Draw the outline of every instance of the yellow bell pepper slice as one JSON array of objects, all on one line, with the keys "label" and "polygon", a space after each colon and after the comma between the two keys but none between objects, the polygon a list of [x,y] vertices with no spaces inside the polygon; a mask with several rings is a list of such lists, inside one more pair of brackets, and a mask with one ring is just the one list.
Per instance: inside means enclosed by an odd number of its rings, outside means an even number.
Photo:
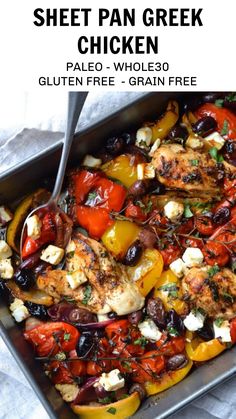
[{"label": "yellow bell pepper slice", "polygon": [[47,201],[50,195],[48,191],[42,188],[37,190],[33,193],[26,197],[18,206],[15,211],[14,216],[8,227],[7,231],[7,235],[6,237],[8,245],[18,253],[19,253],[19,240],[22,227],[25,219],[32,209],[37,207],[40,204],[42,204]]},{"label": "yellow bell pepper slice", "polygon": [[43,290],[33,289],[28,291],[24,291],[19,288],[15,283],[15,282],[11,280],[7,282],[7,286],[11,291],[13,296],[22,300],[23,301],[27,301],[31,302],[35,304],[41,304],[47,306],[51,306],[54,302],[53,298],[44,291]]},{"label": "yellow bell pepper slice", "polygon": [[[173,309],[180,315],[187,313],[188,308],[186,304],[182,299],[182,292],[180,288],[180,281],[173,272],[169,268],[169,270],[163,272],[156,285],[154,292],[154,296],[161,298],[165,307],[167,311]],[[176,285],[176,296],[171,295],[171,292],[168,293],[168,286],[171,286],[171,284]]]},{"label": "yellow bell pepper slice", "polygon": [[157,382],[149,382],[145,383],[145,386],[147,393],[148,396],[156,394],[161,392],[173,386],[179,382],[184,379],[184,377],[188,374],[192,367],[193,363],[190,359],[188,363],[185,367],[184,367],[180,369],[173,371],[166,372]]},{"label": "yellow bell pepper slice", "polygon": [[154,123],[155,124],[150,123],[144,124],[152,129],[152,137],[151,142],[154,143],[156,139],[164,139],[169,133],[178,120],[179,116],[179,107],[177,102],[175,101],[169,101],[167,108],[163,116]]},{"label": "yellow bell pepper slice", "polygon": [[139,227],[134,223],[127,221],[116,220],[112,226],[106,230],[101,239],[103,243],[109,252],[114,256],[119,257],[123,257],[126,253],[129,247],[137,238],[140,231],[140,227]]},{"label": "yellow bell pepper slice", "polygon": [[129,267],[127,270],[129,278],[134,281],[137,285],[141,294],[145,297],[155,285],[162,272],[163,268],[163,259],[161,253],[154,249],[146,249],[143,253],[141,258],[137,264],[137,265],[133,267]]},{"label": "yellow bell pepper slice", "polygon": [[120,181],[125,187],[129,188],[137,179],[137,164],[139,163],[138,158],[127,154],[123,154],[108,162],[104,164],[101,168],[105,173],[109,177]]},{"label": "yellow bell pepper slice", "polygon": [[140,399],[137,391],[128,397],[113,403],[106,405],[97,406],[85,405],[72,405],[71,407],[75,414],[79,415],[80,419],[110,419],[113,417],[117,419],[123,419],[127,418],[131,416],[136,412],[140,405]]},{"label": "yellow bell pepper slice", "polygon": [[226,346],[217,339],[213,339],[209,341],[204,341],[198,337],[195,337],[193,333],[188,331],[186,334],[186,352],[188,356],[191,360],[201,362],[209,360],[215,357],[225,350]]}]

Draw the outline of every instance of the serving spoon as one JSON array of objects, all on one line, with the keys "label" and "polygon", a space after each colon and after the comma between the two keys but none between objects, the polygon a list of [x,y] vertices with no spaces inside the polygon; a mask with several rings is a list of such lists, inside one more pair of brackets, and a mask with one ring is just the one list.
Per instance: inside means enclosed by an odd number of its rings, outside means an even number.
[{"label": "serving spoon", "polygon": [[68,102],[67,117],[65,136],[64,137],[62,151],[60,162],[53,191],[50,198],[48,202],[33,209],[28,215],[24,222],[21,234],[20,243],[20,255],[22,261],[22,252],[25,236],[26,238],[27,226],[27,220],[35,214],[42,210],[58,213],[64,215],[63,211],[59,208],[58,203],[60,196],[66,168],[73,139],[77,123],[79,119],[85,101],[88,94],[88,92],[69,92]]}]

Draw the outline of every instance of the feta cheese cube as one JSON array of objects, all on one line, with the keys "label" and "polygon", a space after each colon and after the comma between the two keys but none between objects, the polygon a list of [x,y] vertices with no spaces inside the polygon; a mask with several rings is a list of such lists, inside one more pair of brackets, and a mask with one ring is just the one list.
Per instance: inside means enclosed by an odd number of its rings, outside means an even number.
[{"label": "feta cheese cube", "polygon": [[99,322],[103,322],[109,320],[109,318],[107,314],[97,314],[98,323]]},{"label": "feta cheese cube", "polygon": [[64,249],[58,247],[53,245],[49,245],[46,249],[42,251],[42,253],[40,257],[40,259],[53,265],[56,265],[60,263],[63,258],[64,254]]},{"label": "feta cheese cube", "polygon": [[137,165],[137,176],[138,180],[148,179],[152,179],[155,178],[155,170],[154,166],[150,163],[141,163]]},{"label": "feta cheese cube", "polygon": [[176,221],[179,219],[180,219],[184,212],[184,206],[182,203],[175,201],[169,201],[164,207],[164,215],[169,219],[172,221]]},{"label": "feta cheese cube", "polygon": [[55,387],[60,393],[64,401],[65,400],[67,402],[71,402],[75,399],[78,394],[79,390],[79,388],[77,384],[56,384]]},{"label": "feta cheese cube", "polygon": [[230,325],[229,321],[225,320],[220,325],[217,325],[217,321],[216,320],[213,324],[214,334],[215,338],[220,338],[222,342],[230,342],[232,341],[230,331]]},{"label": "feta cheese cube", "polygon": [[139,129],[136,134],[136,141],[135,145],[141,148],[149,147],[151,143],[152,137],[152,132],[151,128],[147,127],[143,127]]},{"label": "feta cheese cube", "polygon": [[0,260],[0,277],[3,279],[11,279],[13,277],[14,271],[12,266],[11,261],[10,259],[2,259],[4,260]]},{"label": "feta cheese cube", "polygon": [[155,152],[159,147],[161,143],[161,141],[158,137],[158,139],[156,139],[151,148],[149,154],[150,157],[153,157]]},{"label": "feta cheese cube", "polygon": [[188,267],[192,267],[201,265],[203,261],[204,257],[204,256],[202,252],[199,248],[190,247],[186,249],[182,257],[183,260],[187,266]]},{"label": "feta cheese cube", "polygon": [[192,148],[194,150],[198,150],[202,148],[203,146],[203,140],[195,134],[191,134],[186,141],[185,145],[188,147]]},{"label": "feta cheese cube", "polygon": [[218,148],[216,149],[219,150],[224,146],[225,142],[224,138],[217,132],[216,132],[211,133],[211,134],[204,138],[204,142],[205,141],[212,147]]},{"label": "feta cheese cube", "polygon": [[42,223],[38,216],[35,213],[34,215],[26,219],[28,220],[26,221],[27,227],[27,232],[28,236],[35,240],[39,238],[41,234],[41,231]]},{"label": "feta cheese cube", "polygon": [[10,221],[11,221],[13,217],[11,213],[6,207],[2,206],[0,206],[0,226],[4,226],[5,225]]},{"label": "feta cheese cube", "polygon": [[186,273],[187,269],[186,265],[181,258],[178,258],[169,265],[169,267],[174,274],[179,278],[180,278]]},{"label": "feta cheese cube", "polygon": [[115,391],[123,387],[124,387],[125,381],[120,372],[119,369],[115,369],[107,373],[102,373],[102,374],[99,380],[94,386],[96,387],[99,385],[100,385],[107,391]]},{"label": "feta cheese cube", "polygon": [[5,240],[0,240],[0,260],[3,259],[7,259],[12,256],[12,251],[10,247],[6,242]]},{"label": "feta cheese cube", "polygon": [[83,166],[93,167],[97,167],[101,166],[102,162],[102,160],[94,157],[91,155],[86,155],[82,163]]},{"label": "feta cheese cube", "polygon": [[197,310],[196,312],[191,311],[186,317],[183,322],[187,330],[188,329],[190,331],[194,331],[198,330],[202,328],[204,324],[205,317],[201,312]]},{"label": "feta cheese cube", "polygon": [[19,299],[15,298],[13,303],[9,307],[13,317],[15,318],[16,322],[21,322],[26,319],[30,316],[30,314],[28,310],[25,306],[23,301]]},{"label": "feta cheese cube", "polygon": [[69,284],[72,289],[76,289],[78,287],[82,284],[86,282],[87,282],[87,278],[85,274],[82,269],[72,272],[68,272],[66,276],[66,278]]},{"label": "feta cheese cube", "polygon": [[139,323],[138,327],[142,335],[146,338],[153,341],[157,341],[161,339],[162,334],[152,319],[147,319],[140,323]]}]

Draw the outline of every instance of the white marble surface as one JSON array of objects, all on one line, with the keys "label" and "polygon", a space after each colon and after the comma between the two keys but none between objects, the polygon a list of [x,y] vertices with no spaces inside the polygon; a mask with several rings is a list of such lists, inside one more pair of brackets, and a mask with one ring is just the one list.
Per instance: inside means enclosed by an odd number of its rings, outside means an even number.
[{"label": "white marble surface", "polygon": [[[61,140],[64,131],[66,107],[66,93],[55,92],[50,94],[39,92],[22,93],[17,95],[9,93],[8,97],[1,97],[0,106],[1,121],[0,130],[0,173],[17,164],[28,156],[37,153],[48,145]],[[0,337],[0,419],[48,419],[49,417],[35,395]],[[236,377],[190,405],[179,413],[172,416],[172,419],[189,418],[214,419],[236,419],[236,398],[235,393]],[[134,98],[138,97],[141,93],[109,93],[101,95],[95,92],[90,94],[85,108],[81,117],[81,126],[84,127],[90,124],[95,120],[102,118],[112,110],[114,111]]]}]

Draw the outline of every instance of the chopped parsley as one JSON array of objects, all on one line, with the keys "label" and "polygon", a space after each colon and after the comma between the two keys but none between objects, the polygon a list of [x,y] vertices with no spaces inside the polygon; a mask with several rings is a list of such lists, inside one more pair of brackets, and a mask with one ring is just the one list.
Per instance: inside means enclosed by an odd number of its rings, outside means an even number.
[{"label": "chopped parsley", "polygon": [[82,303],[85,305],[87,305],[89,300],[91,297],[92,289],[90,285],[87,285],[84,291],[84,299],[83,297]]},{"label": "chopped parsley", "polygon": [[71,304],[76,303],[75,299],[72,298],[68,296],[63,296],[63,299],[69,303],[73,303]]},{"label": "chopped parsley", "polygon": [[172,326],[168,326],[167,324],[167,330],[170,336],[179,336],[179,331],[178,333],[177,329]]},{"label": "chopped parsley", "polygon": [[228,134],[229,128],[229,124],[227,120],[224,120],[223,126],[221,131],[221,135],[223,136]]},{"label": "chopped parsley", "polygon": [[57,359],[59,361],[64,361],[66,358],[66,354],[63,352],[59,352],[55,355],[55,359]]},{"label": "chopped parsley", "polygon": [[218,318],[214,321],[214,322],[217,327],[221,327],[222,324],[224,320],[224,319],[220,317]]},{"label": "chopped parsley", "polygon": [[225,291],[222,295],[224,300],[226,300],[224,301],[232,304],[234,303],[234,297],[230,294],[226,292]]},{"label": "chopped parsley", "polygon": [[138,200],[134,203],[137,205],[141,208],[144,214],[148,214],[151,211],[152,207],[153,203],[152,205],[152,201],[148,201],[146,205],[142,202],[142,201]]},{"label": "chopped parsley", "polygon": [[113,415],[117,414],[116,413],[116,408],[112,407],[111,407],[106,411],[109,413]]},{"label": "chopped parsley", "polygon": [[112,398],[108,396],[103,398],[98,398],[99,403],[104,404],[108,404],[112,402]]},{"label": "chopped parsley", "polygon": [[215,106],[219,107],[219,108],[223,107],[224,99],[217,99],[215,102]]},{"label": "chopped parsley", "polygon": [[236,94],[235,93],[231,93],[231,94],[225,97],[226,100],[230,102],[235,102],[236,100]]},{"label": "chopped parsley", "polygon": [[134,343],[134,345],[139,345],[143,348],[145,348],[145,347],[148,342],[146,338],[142,336],[143,337],[139,337],[141,338],[135,340]]},{"label": "chopped parsley", "polygon": [[132,371],[131,364],[129,361],[121,361],[121,364],[123,368],[125,368],[128,372]]},{"label": "chopped parsley", "polygon": [[168,293],[168,297],[175,298],[179,297],[178,296],[178,289],[179,289],[176,284],[176,283],[173,282],[173,283],[166,284],[161,286],[161,287],[158,288],[158,290],[161,290]]},{"label": "chopped parsley", "polygon": [[207,271],[207,273],[210,279],[211,278],[215,275],[215,274],[219,272],[220,270],[219,266],[217,264],[213,266]]},{"label": "chopped parsley", "polygon": [[67,253],[66,256],[69,260],[70,259],[74,257],[75,253],[75,251],[71,251]]},{"label": "chopped parsley", "polygon": [[64,333],[64,341],[69,341],[71,337],[71,334],[69,333]]},{"label": "chopped parsley", "polygon": [[95,191],[93,191],[89,193],[87,199],[87,200],[91,200],[89,201],[94,200],[95,200],[97,196],[97,192]]},{"label": "chopped parsley", "polygon": [[189,218],[193,217],[194,214],[192,212],[189,204],[185,204],[184,209],[184,216],[185,218]]},{"label": "chopped parsley", "polygon": [[194,160],[190,160],[190,164],[193,166],[198,166],[199,164],[199,160],[197,159],[192,159]]},{"label": "chopped parsley", "polygon": [[219,153],[217,148],[216,147],[212,147],[211,149],[210,147],[209,153],[213,159],[217,161],[217,163],[219,163],[223,161],[224,160],[222,155],[220,154]]}]

